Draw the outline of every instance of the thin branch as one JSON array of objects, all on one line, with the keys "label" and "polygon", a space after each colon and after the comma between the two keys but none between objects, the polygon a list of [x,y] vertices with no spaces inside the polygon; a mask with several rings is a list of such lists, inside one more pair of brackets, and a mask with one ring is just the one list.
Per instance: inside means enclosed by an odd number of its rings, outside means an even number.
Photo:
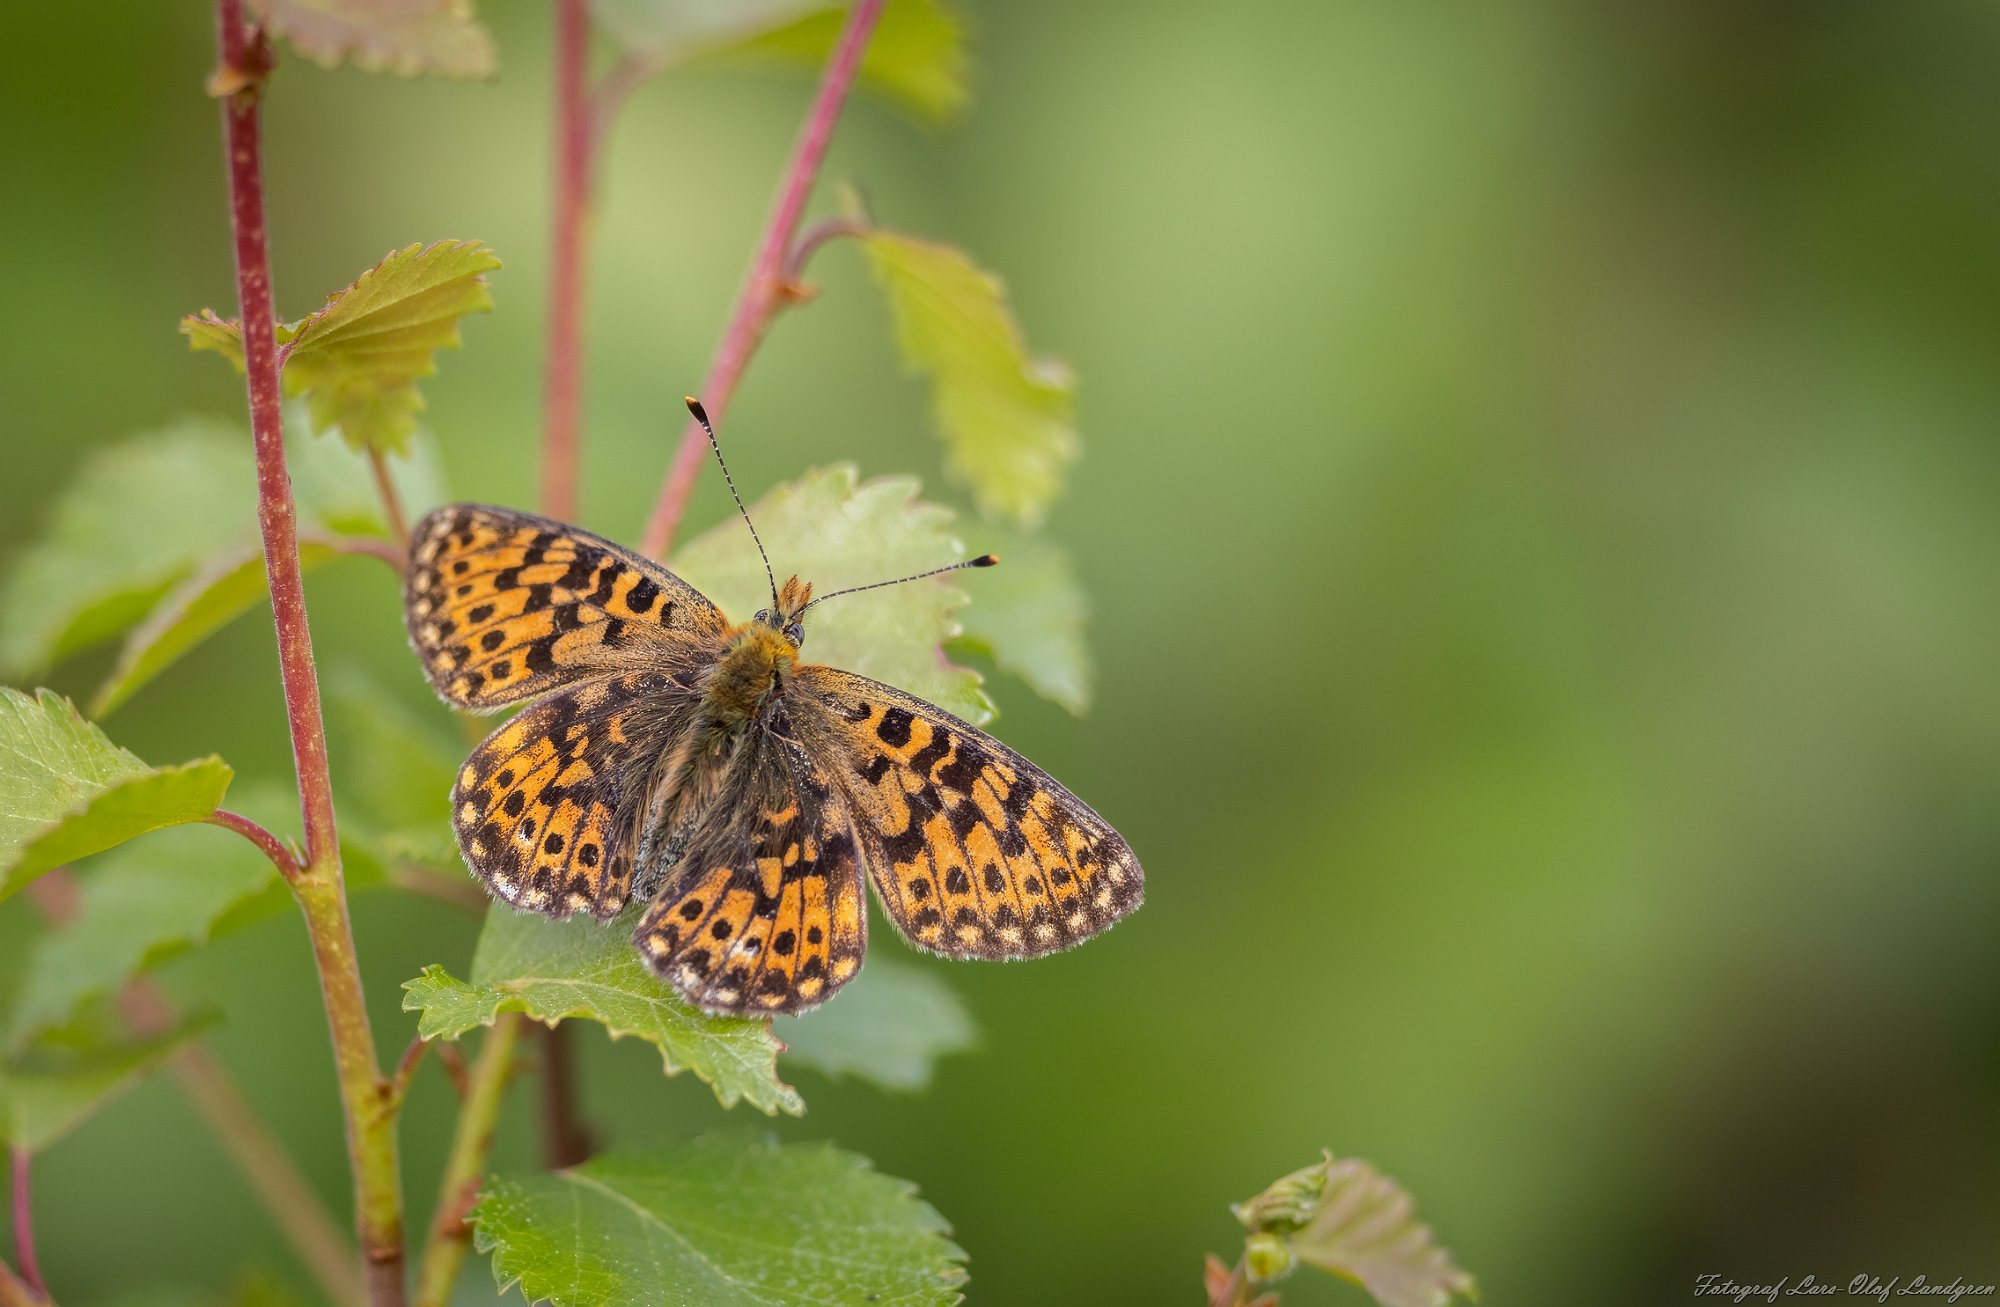
[{"label": "thin branch", "polygon": [[491,897],[468,879],[438,875],[408,863],[393,863],[387,869],[387,880],[394,887],[425,896],[475,914],[483,915],[493,902]]},{"label": "thin branch", "polygon": [[449,1302],[471,1240],[469,1215],[483,1180],[499,1113],[521,1030],[526,1019],[518,1013],[504,1013],[496,1019],[471,1069],[465,1101],[458,1118],[430,1230],[419,1266],[415,1307],[442,1307]]},{"label": "thin branch", "polygon": [[298,555],[296,510],[286,466],[261,164],[261,98],[272,57],[262,35],[245,27],[242,0],[215,0],[220,62],[210,85],[222,98],[234,250],[259,498],[259,518],[302,812],[306,857],[304,868],[290,883],[308,924],[335,1053],[355,1194],[356,1226],[374,1307],[400,1307],[404,1301],[402,1211],[393,1110],[388,1106],[364,998],[343,885],[322,711]]},{"label": "thin branch", "polygon": [[[855,0],[826,68],[779,189],[777,201],[728,326],[699,396],[712,418],[720,419],[750,358],[775,314],[788,302],[783,274],[786,257],[842,108],[885,0]],[[663,557],[670,546],[707,453],[706,437],[697,422],[689,421],[641,539],[641,551],[654,558]]]},{"label": "thin branch", "polygon": [[416,1072],[430,1046],[431,1041],[416,1036],[410,1041],[398,1062],[391,1081],[390,1096],[399,1107],[406,1101],[409,1088]]},{"label": "thin branch", "polygon": [[628,52],[618,59],[598,81],[589,95],[589,116],[590,148],[593,156],[600,153],[613,121],[632,93],[662,70],[664,63],[659,55]]},{"label": "thin branch", "polygon": [[389,468],[386,454],[377,446],[371,443],[368,447],[367,454],[373,478],[384,509],[385,517],[394,541],[406,556],[408,551],[409,533],[406,516]]},{"label": "thin branch", "polygon": [[801,286],[805,266],[819,249],[831,240],[839,238],[858,238],[870,234],[874,229],[870,224],[854,219],[842,217],[823,220],[809,228],[800,237],[787,258],[781,276],[795,299],[810,293]]},{"label": "thin branch", "polygon": [[[352,1245],[274,1133],[263,1122],[222,1065],[199,1042],[180,1049],[167,1064],[185,1094],[259,1197],[331,1302],[358,1303],[365,1299]],[[174,1028],[178,1021],[171,1006],[143,976],[126,983],[118,1002],[127,1023],[141,1037],[158,1036]],[[80,893],[67,868],[57,868],[27,887],[26,895],[49,922],[59,927],[73,920],[80,906]],[[268,840],[277,838],[255,827]]]},{"label": "thin branch", "polygon": [[408,560],[407,544],[399,545],[395,542],[375,536],[309,531],[301,535],[302,542],[321,545],[345,554],[374,557],[387,564],[400,576],[406,568]]},{"label": "thin branch", "polygon": [[248,817],[223,809],[216,809],[206,819],[207,823],[233,831],[243,836],[264,853],[286,881],[292,881],[302,874],[303,870],[293,850],[278,836]]},{"label": "thin branch", "polygon": [[555,176],[553,186],[552,243],[541,479],[543,512],[558,519],[571,520],[577,515],[577,487],[582,427],[582,298],[594,138],[586,80],[590,22],[587,0],[557,0],[555,7]]},{"label": "thin branch", "polygon": [[436,1058],[450,1081],[457,1096],[462,1103],[469,1093],[469,1072],[462,1052],[455,1043],[447,1043],[439,1046],[436,1051]]},{"label": "thin branch", "polygon": [[47,1289],[39,1268],[33,1231],[30,1175],[31,1155],[25,1148],[11,1147],[10,1152],[11,1208],[16,1258],[20,1265],[20,1275],[27,1288],[43,1298],[47,1298]]},{"label": "thin branch", "polygon": [[588,1159],[596,1146],[592,1133],[582,1118],[577,1098],[573,1039],[569,1022],[539,1027],[542,1046],[542,1133],[545,1164],[552,1170],[576,1165]]},{"label": "thin branch", "polygon": [[[333,1303],[360,1303],[367,1298],[351,1243],[279,1139],[262,1120],[223,1065],[201,1044],[190,1044],[175,1055],[168,1065],[180,1088],[252,1188],[326,1296]],[[155,988],[143,980],[134,980],[124,989],[119,1003],[129,1023],[142,1035],[172,1029],[175,1014]]]}]

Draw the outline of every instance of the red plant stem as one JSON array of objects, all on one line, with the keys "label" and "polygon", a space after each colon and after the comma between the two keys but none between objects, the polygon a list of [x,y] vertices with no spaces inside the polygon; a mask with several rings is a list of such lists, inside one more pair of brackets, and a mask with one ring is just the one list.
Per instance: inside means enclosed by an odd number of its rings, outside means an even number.
[{"label": "red plant stem", "polygon": [[279,837],[249,818],[224,809],[217,809],[206,819],[209,823],[241,834],[263,852],[288,882],[296,878],[303,872],[292,852]]},{"label": "red plant stem", "polygon": [[[885,0],[855,0],[810,108],[779,190],[778,198],[736,306],[699,396],[712,418],[719,421],[750,358],[777,310],[786,302],[786,284],[782,275],[791,243],[825,155],[834,128]],[[695,481],[707,458],[707,440],[698,423],[689,420],[641,540],[641,552],[662,558],[670,547]]]},{"label": "red plant stem", "polygon": [[355,1195],[356,1225],[371,1302],[377,1307],[402,1307],[404,1251],[394,1106],[388,1099],[367,1014],[344,891],[322,713],[298,555],[296,512],[285,462],[275,328],[261,172],[260,109],[271,56],[262,35],[245,28],[242,0],[215,0],[221,65],[210,85],[221,95],[228,161],[231,220],[245,353],[248,398],[258,477],[259,518],[302,812],[307,859],[290,884],[308,923],[336,1060]]},{"label": "red plant stem", "polygon": [[10,1150],[11,1190],[11,1209],[16,1255],[22,1279],[33,1293],[46,1297],[47,1289],[38,1265],[33,1234],[30,1180],[30,1152],[17,1147]]},{"label": "red plant stem", "polygon": [[555,7],[555,171],[542,463],[542,511],[553,517],[570,521],[576,517],[578,469],[582,429],[582,297],[594,139],[586,81],[589,29],[588,0],[557,0]]},{"label": "red plant stem", "polygon": [[263,70],[268,59],[260,36],[254,44],[243,26],[240,0],[217,0],[223,66],[249,81],[223,99],[230,176],[231,212],[246,363],[247,390],[258,477],[260,526],[279,645],[280,665],[300,792],[308,862],[317,864],[336,848],[335,823],[319,694],[298,558],[297,518],[284,457],[282,415],[261,174],[260,113]]}]

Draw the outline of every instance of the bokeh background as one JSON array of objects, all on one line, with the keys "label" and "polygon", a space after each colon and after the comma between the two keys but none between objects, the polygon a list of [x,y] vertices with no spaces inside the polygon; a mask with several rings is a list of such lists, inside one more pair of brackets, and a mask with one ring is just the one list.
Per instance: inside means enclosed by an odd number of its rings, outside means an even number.
[{"label": "bokeh background", "polygon": [[[1195,1303],[1203,1251],[1238,1248],[1226,1206],[1330,1146],[1397,1175],[1494,1303],[1683,1303],[1697,1274],[2000,1278],[2000,949],[2000,587],[2000,108],[2000,13],[1985,3],[1203,4],[970,3],[979,89],[961,124],[934,132],[864,99],[846,117],[826,175],[860,183],[885,223],[958,242],[1005,277],[1031,341],[1076,366],[1086,455],[1051,523],[1089,586],[1101,688],[1080,722],[1002,678],[1000,731],[1118,822],[1148,866],[1149,905],[1102,942],[1033,966],[947,969],[984,1033],[915,1098],[797,1073],[812,1111],[774,1130],[847,1144],[922,1186],[970,1251],[974,1302]],[[0,547],[24,541],[89,450],[186,412],[241,413],[236,383],[173,332],[181,312],[233,304],[206,6],[0,7],[0,247],[6,299]],[[284,61],[268,111],[272,233],[281,313],[296,317],[393,246],[448,236],[485,238],[508,264],[426,395],[456,491],[532,503],[546,265],[548,16],[543,4],[492,0],[505,73],[493,84],[411,82]],[[690,69],[637,95],[606,158],[591,291],[587,523],[635,538],[689,390],[706,365],[811,85],[806,76]],[[169,1082],[150,1082],[39,1163],[42,1261],[67,1303],[147,1282],[225,1285],[245,1263],[300,1273]],[[737,480],[753,491],[838,458],[939,481],[922,388],[903,375],[858,251],[834,246],[814,264],[823,300],[779,323],[729,415]],[[165,986],[230,1008],[214,1044],[341,1211],[347,1199],[329,1056],[302,928],[286,916],[172,966]],[[289,772],[268,623],[242,620],[119,712],[113,735],[161,762],[218,750],[250,776]],[[589,1114],[617,1140],[681,1137],[724,1121],[704,1087],[581,1028]],[[476,924],[433,901],[361,896],[356,926],[384,1045],[403,1043],[397,984],[434,960],[463,972]],[[388,577],[356,565],[309,583],[320,647],[423,703]],[[440,1082],[427,1074],[405,1131],[413,1222],[422,1219],[450,1119]],[[524,1085],[499,1152],[502,1165],[534,1164]],[[1299,1277],[1286,1301],[1357,1304],[1358,1290]],[[105,664],[85,659],[53,682],[85,694]],[[728,510],[711,477],[690,523]]]}]

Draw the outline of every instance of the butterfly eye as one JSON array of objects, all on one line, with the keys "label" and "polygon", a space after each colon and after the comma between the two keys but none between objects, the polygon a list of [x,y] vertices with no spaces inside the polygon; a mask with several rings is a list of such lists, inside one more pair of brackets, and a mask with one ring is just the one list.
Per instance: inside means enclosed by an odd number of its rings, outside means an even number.
[{"label": "butterfly eye", "polygon": [[796,649],[802,647],[803,641],[803,625],[797,621],[786,625],[783,633]]},{"label": "butterfly eye", "polygon": [[769,623],[771,616],[770,610],[766,609],[762,609],[755,613],[752,620],[761,623]]}]

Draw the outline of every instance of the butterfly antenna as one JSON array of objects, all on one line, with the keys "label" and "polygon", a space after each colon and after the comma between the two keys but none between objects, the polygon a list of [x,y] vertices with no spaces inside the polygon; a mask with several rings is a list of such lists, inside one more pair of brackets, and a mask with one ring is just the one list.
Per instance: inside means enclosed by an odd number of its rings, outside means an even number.
[{"label": "butterfly antenna", "polygon": [[724,476],[728,488],[751,535],[764,565],[771,592],[773,610],[778,607],[778,589],[769,559],[751,518],[734,484],[714,430],[701,402],[692,396],[684,396],[687,407],[706,435]]},{"label": "butterfly antenna", "polygon": [[1000,561],[997,555],[989,553],[978,557],[899,578],[835,591],[815,598],[802,609],[801,613],[831,598],[886,587],[935,576],[967,568],[981,568],[997,565]]}]

